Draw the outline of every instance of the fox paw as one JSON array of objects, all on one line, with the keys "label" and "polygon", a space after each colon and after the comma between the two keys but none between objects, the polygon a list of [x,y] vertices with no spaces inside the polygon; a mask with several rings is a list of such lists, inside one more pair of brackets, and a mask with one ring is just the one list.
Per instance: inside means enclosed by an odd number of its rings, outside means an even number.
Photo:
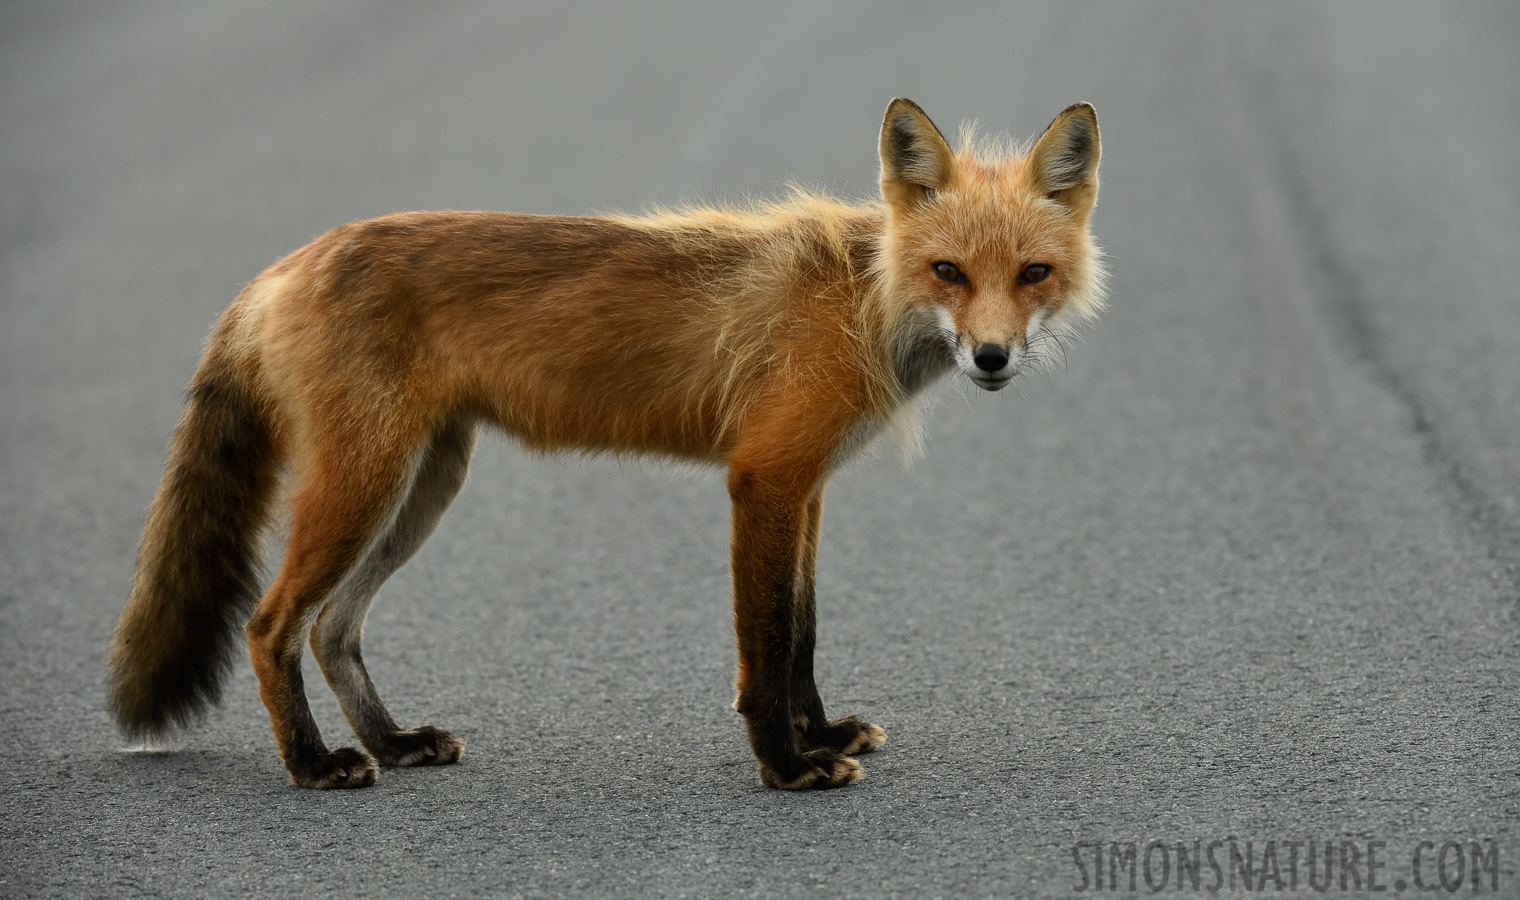
[{"label": "fox paw", "polygon": [[368,747],[382,766],[397,766],[445,765],[457,762],[464,751],[466,742],[450,733],[430,726],[421,726],[414,729],[389,733],[378,745]]},{"label": "fox paw", "polygon": [[295,786],[319,789],[350,788],[368,787],[374,784],[377,774],[377,763],[363,752],[353,748],[341,748],[286,763],[292,782]]},{"label": "fox paw", "polygon": [[810,790],[842,787],[863,777],[861,766],[857,761],[831,748],[820,748],[801,754],[782,770],[763,762],[759,763],[759,771],[762,782],[769,787],[786,790]]},{"label": "fox paw", "polygon": [[805,728],[798,728],[799,739],[805,747],[837,750],[841,755],[849,756],[873,752],[886,742],[886,731],[853,715],[835,720],[810,731]]}]

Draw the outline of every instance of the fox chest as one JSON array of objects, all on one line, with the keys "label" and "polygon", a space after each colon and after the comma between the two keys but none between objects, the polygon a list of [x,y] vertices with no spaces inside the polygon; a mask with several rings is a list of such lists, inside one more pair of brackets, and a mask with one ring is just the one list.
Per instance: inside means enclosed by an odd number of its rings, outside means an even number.
[{"label": "fox chest", "polygon": [[925,327],[906,329],[895,343],[893,369],[899,403],[886,414],[863,417],[847,431],[830,458],[830,471],[836,470],[857,456],[886,430],[892,432],[906,459],[915,456],[921,444],[920,411],[922,392],[930,385],[951,371],[954,366],[953,348],[944,330],[931,320]]}]

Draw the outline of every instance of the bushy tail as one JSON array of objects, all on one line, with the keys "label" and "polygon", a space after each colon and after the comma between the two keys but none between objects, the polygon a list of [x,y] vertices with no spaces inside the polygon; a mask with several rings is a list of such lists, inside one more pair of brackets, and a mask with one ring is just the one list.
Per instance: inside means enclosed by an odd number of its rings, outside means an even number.
[{"label": "bushy tail", "polygon": [[219,700],[221,683],[241,645],[241,628],[258,598],[261,539],[270,511],[277,473],[269,429],[252,394],[214,344],[190,385],[186,410],[172,437],[165,474],[147,517],[132,591],[116,628],[110,652],[110,703],[119,726],[131,738],[153,738],[187,723]]}]

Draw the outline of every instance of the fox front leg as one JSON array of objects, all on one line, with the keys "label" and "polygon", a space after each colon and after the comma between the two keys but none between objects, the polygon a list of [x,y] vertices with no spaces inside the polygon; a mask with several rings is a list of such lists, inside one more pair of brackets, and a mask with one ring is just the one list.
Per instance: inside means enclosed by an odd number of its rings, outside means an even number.
[{"label": "fox front leg", "polygon": [[882,728],[854,716],[828,721],[814,678],[814,656],[817,622],[815,588],[815,569],[823,506],[823,491],[821,487],[807,502],[802,546],[795,585],[793,651],[790,682],[791,716],[802,750],[831,748],[847,756],[875,751],[886,742],[886,733]]},{"label": "fox front leg", "polygon": [[842,787],[862,776],[858,762],[833,747],[818,747],[804,751],[799,744],[792,708],[794,660],[798,645],[798,575],[804,551],[808,501],[814,493],[813,485],[735,463],[730,473],[729,489],[733,504],[732,546],[735,617],[738,651],[738,711],[743,714],[762,782],[771,787],[794,790]]}]

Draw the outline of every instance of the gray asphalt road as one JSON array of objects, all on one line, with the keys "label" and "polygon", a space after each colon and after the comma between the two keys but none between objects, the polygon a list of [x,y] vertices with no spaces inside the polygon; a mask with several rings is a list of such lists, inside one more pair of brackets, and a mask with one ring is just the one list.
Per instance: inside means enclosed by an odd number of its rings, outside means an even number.
[{"label": "gray asphalt road", "polygon": [[[0,896],[1054,896],[1130,885],[1126,846],[1179,887],[1177,842],[1222,842],[1199,886],[1289,887],[1311,888],[1306,842],[1356,850],[1355,887],[1425,885],[1480,874],[1484,893],[1520,897],[1520,256],[1520,8],[1512,4],[863,4],[815,1],[742,6],[133,2],[0,5],[0,619]],[[368,628],[367,659],[397,717],[455,729],[471,747],[457,768],[385,772],[373,790],[317,794],[288,787],[246,662],[221,707],[168,754],[125,753],[104,711],[102,658],[184,386],[216,314],[260,268],[337,223],[394,210],[457,207],[575,213],[775,192],[788,179],[871,196],[879,115],[895,94],[918,100],[949,131],[963,118],[1029,137],[1072,100],[1096,103],[1106,150],[1096,230],[1113,259],[1112,309],[1060,373],[992,397],[947,385],[930,429],[930,453],[905,474],[886,452],[832,487],[822,547],[820,680],[832,710],[865,714],[892,735],[857,786],[798,796],[760,788],[731,699],[726,497],[719,478],[642,465],[533,459],[499,439],[481,448],[469,485],[429,547],[384,590]],[[312,675],[315,712],[335,743],[348,735],[333,699]],[[1253,873],[1229,866],[1230,839]]]}]

